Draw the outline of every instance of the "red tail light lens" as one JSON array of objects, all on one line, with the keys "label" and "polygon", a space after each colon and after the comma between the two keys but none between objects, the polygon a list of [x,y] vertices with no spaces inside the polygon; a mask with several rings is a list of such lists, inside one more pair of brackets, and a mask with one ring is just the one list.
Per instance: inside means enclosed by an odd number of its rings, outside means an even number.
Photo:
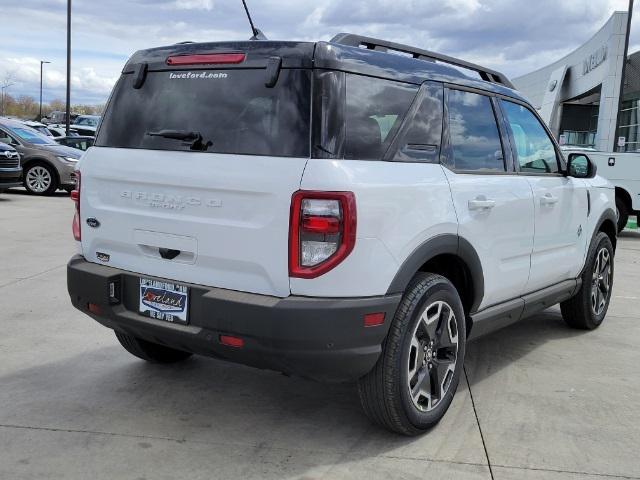
[{"label": "red tail light lens", "polygon": [[333,192],[297,191],[292,198],[290,226],[289,265],[289,273],[291,277],[306,278],[315,278],[331,270],[346,258],[354,248],[356,236],[356,208],[355,197],[352,192]]},{"label": "red tail light lens", "polygon": [[245,53],[218,53],[216,54],[203,54],[183,55],[171,56],[167,58],[166,63],[171,66],[182,65],[194,65],[217,64],[235,64],[242,63],[245,59]]},{"label": "red tail light lens", "polygon": [[242,348],[244,345],[244,340],[241,338],[229,335],[220,335],[219,338],[220,343],[223,345],[235,348]]},{"label": "red tail light lens", "polygon": [[81,233],[80,210],[80,199],[81,179],[81,175],[79,170],[75,172],[76,178],[76,185],[75,189],[71,192],[70,196],[71,200],[75,203],[75,211],[73,219],[72,228],[73,236],[76,241],[81,241]]},{"label": "red tail light lens", "polygon": [[384,311],[379,313],[372,313],[364,315],[364,327],[371,327],[378,326],[384,324],[385,316]]}]

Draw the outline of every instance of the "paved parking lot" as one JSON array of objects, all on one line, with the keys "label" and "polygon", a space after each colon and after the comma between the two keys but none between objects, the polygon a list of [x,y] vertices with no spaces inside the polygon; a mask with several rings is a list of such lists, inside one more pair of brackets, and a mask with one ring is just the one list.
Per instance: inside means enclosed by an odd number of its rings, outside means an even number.
[{"label": "paved parking lot", "polygon": [[65,263],[75,250],[71,237],[72,203],[65,194],[43,199],[16,192],[0,196],[0,479],[183,479],[339,478],[536,479],[640,478],[640,313],[640,233],[623,233],[617,253],[613,301],[604,327],[589,333],[566,329],[557,307],[470,345],[466,365],[468,384],[463,382],[446,417],[434,430],[420,438],[400,438],[371,426],[360,411],[354,385],[325,385],[199,357],[175,366],[154,366],[135,359],[120,347],[112,333],[72,308],[66,290]]}]

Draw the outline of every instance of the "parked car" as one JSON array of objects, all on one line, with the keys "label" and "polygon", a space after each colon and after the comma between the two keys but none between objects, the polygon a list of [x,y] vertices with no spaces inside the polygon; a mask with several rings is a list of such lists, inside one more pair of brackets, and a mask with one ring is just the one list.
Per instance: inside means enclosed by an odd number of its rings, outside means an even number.
[{"label": "parked car", "polygon": [[80,253],[68,262],[68,290],[74,306],[111,329],[127,352],[150,362],[168,363],[184,360],[194,353],[324,381],[356,381],[363,408],[372,421],[407,436],[422,433],[439,421],[449,407],[461,377],[467,341],[561,302],[562,317],[572,328],[595,329],[603,322],[611,298],[616,231],[614,191],[585,154],[564,155],[536,112],[501,73],[435,53],[371,38],[342,33],[329,42],[230,42],[178,45],[137,52],[126,64],[103,117],[95,146],[80,161],[73,232]]},{"label": "parked car", "polygon": [[94,144],[94,137],[88,136],[70,136],[68,137],[58,137],[55,139],[57,143],[70,147],[85,151]]},{"label": "parked car", "polygon": [[82,153],[76,149],[57,144],[53,138],[44,135],[16,120],[0,119],[0,142],[9,144],[21,154],[21,163],[23,170],[23,183],[28,192],[37,195],[49,195],[53,193],[59,188],[70,191],[75,187],[75,166]]},{"label": "parked car", "polygon": [[32,121],[22,121],[23,124],[33,129],[46,136],[52,136],[52,134],[46,125],[40,122]]},{"label": "parked car", "polygon": [[617,226],[619,232],[625,228],[631,215],[635,215],[640,225],[640,153],[630,152],[601,152],[581,147],[569,146],[561,147],[566,154],[587,152],[590,158],[597,166],[599,174],[610,181],[615,187]]},{"label": "parked car", "polygon": [[[55,124],[46,125],[52,137],[56,138],[61,137],[66,137],[66,125]],[[68,136],[79,136],[78,132],[74,129],[70,127]]]},{"label": "parked car", "polygon": [[[45,124],[66,124],[66,112],[60,111],[53,111],[48,115],[42,118],[41,122]],[[70,121],[72,124],[79,115],[72,113],[70,116]]]},{"label": "parked car", "polygon": [[4,192],[7,188],[22,186],[22,168],[20,164],[20,155],[13,147],[5,143],[0,143],[0,193]]},{"label": "parked car", "polygon": [[98,125],[100,120],[100,116],[90,115],[79,115],[72,124],[74,129],[81,135],[90,136],[95,136]]}]

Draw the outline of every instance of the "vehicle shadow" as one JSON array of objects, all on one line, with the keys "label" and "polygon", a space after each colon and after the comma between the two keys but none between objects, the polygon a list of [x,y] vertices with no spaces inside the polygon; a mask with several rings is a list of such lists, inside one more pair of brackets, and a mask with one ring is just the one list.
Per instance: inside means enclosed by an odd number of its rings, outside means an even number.
[{"label": "vehicle shadow", "polygon": [[467,354],[465,364],[471,387],[528,355],[548,342],[581,336],[590,332],[570,328],[562,318],[559,307],[555,306],[531,317],[520,321],[505,328],[470,342],[467,347]]},{"label": "vehicle shadow", "polygon": [[[407,438],[391,434],[370,424],[361,411],[355,384],[322,384],[198,356],[176,365],[150,365],[131,357],[115,344],[111,345],[85,351],[58,361],[25,369],[0,377],[0,405],[0,423],[124,435],[156,437],[181,442],[195,441],[208,444],[286,452],[294,458],[287,466],[288,473],[303,473],[313,466],[343,463],[383,456],[432,459],[438,461],[470,462],[467,442],[475,447],[476,426],[464,379],[450,410],[441,423],[426,435],[416,438]],[[564,326],[558,311],[550,310],[469,344],[466,366],[472,386],[550,341],[583,334]],[[495,355],[496,344],[509,346],[499,355]]]},{"label": "vehicle shadow", "polygon": [[[3,193],[7,194],[11,194],[38,197],[35,195],[30,194],[27,190],[22,187],[12,188],[8,189]],[[45,196],[42,198],[61,197],[69,197],[69,193],[63,190],[58,190],[52,194],[53,195]]]}]

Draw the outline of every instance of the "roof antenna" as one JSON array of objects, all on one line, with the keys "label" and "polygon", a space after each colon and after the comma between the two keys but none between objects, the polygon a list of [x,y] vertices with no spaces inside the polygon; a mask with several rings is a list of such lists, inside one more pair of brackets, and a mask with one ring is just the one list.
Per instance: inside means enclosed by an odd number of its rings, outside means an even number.
[{"label": "roof antenna", "polygon": [[250,24],[253,35],[250,39],[251,40],[267,40],[266,36],[264,35],[262,31],[255,27],[250,14],[245,0],[242,0],[243,5]]}]

